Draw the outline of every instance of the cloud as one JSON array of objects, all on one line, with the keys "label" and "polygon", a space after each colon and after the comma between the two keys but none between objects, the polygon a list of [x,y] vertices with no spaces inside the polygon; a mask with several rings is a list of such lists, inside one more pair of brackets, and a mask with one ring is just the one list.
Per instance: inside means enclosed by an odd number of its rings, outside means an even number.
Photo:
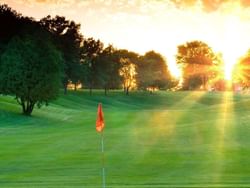
[{"label": "cloud", "polygon": [[[112,9],[109,11],[120,11],[120,12],[124,11],[129,12],[138,11],[145,12],[151,9],[155,9],[155,7],[162,9],[162,7],[170,6],[174,6],[179,9],[188,9],[199,8],[205,12],[210,13],[222,9],[226,6],[234,4],[239,4],[241,7],[246,8],[250,7],[250,0],[15,0],[19,2],[19,4],[27,4],[33,7],[35,4],[44,5],[55,5],[61,7],[70,7],[72,6],[80,8],[86,8],[93,7],[98,9],[101,8],[108,9]],[[9,2],[14,0],[0,0],[0,2]]]},{"label": "cloud", "polygon": [[203,11],[210,13],[226,7],[235,5],[236,4],[240,5],[242,8],[246,8],[250,7],[250,1],[248,0],[170,0],[177,8],[184,9],[192,8],[196,7],[200,5]]},{"label": "cloud", "polygon": [[[105,10],[105,12],[111,13],[118,12],[122,12],[135,14],[144,14],[158,12],[167,12],[169,8],[174,8],[181,10],[194,10],[192,9],[203,11],[207,13],[210,13],[218,11],[223,11],[229,7],[235,5],[239,5],[243,8],[247,8],[250,7],[250,0],[16,0],[20,4],[24,4],[30,7],[39,6],[45,6],[54,7],[54,9],[65,9],[69,8],[74,9],[82,9],[83,11],[87,11],[90,9],[101,11]],[[6,1],[15,1],[13,0],[5,0]]]},{"label": "cloud", "polygon": [[[81,2],[82,1],[76,0],[14,0],[18,3],[21,4],[30,5],[28,6],[44,5],[54,5],[61,6],[65,7],[73,5],[73,4]],[[4,0],[7,2],[14,1],[12,0]]]},{"label": "cloud", "polygon": [[33,0],[33,2],[36,1],[34,2],[42,3],[53,4],[57,4],[64,3],[64,0]]},{"label": "cloud", "polygon": [[35,0],[39,3],[46,3],[48,1],[46,0]]},{"label": "cloud", "polygon": [[242,3],[243,7],[250,7],[250,1],[248,0],[241,0],[241,5]]},{"label": "cloud", "polygon": [[203,0],[203,7],[205,11],[210,12],[218,10],[223,3],[225,3],[225,0],[224,1],[222,0]]},{"label": "cloud", "polygon": [[189,7],[194,6],[197,2],[197,0],[169,0],[172,2],[176,5],[177,8]]}]

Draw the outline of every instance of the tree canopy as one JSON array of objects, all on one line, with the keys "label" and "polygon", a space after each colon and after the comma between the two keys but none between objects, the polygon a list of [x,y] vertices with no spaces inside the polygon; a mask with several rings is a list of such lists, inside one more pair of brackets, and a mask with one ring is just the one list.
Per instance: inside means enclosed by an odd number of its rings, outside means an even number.
[{"label": "tree canopy", "polygon": [[80,24],[77,24],[73,21],[68,20],[64,17],[60,16],[57,16],[53,18],[50,16],[48,16],[40,20],[40,24],[50,32],[54,37],[54,41],[57,47],[62,53],[64,61],[64,76],[62,82],[63,82],[64,90],[65,95],[67,91],[67,87],[70,81],[71,81],[75,84],[79,81],[81,76],[80,59],[80,46],[82,42],[83,38],[83,37],[80,32]]},{"label": "tree canopy", "polygon": [[122,65],[119,71],[120,75],[122,78],[124,90],[125,90],[127,96],[129,94],[129,90],[136,87],[136,73],[137,75],[136,69],[136,65],[128,58],[122,58],[121,57],[120,62]]},{"label": "tree canopy", "polygon": [[207,88],[207,84],[209,80],[214,78],[217,76],[219,63],[217,54],[213,52],[212,48],[210,47],[205,43],[201,41],[192,41],[178,46],[178,51],[176,56],[176,60],[177,64],[179,64],[182,70],[183,74],[183,85],[184,89],[195,89],[200,87],[201,86],[205,89]]},{"label": "tree canopy", "polygon": [[164,89],[168,88],[171,84],[171,78],[170,73],[168,69],[167,64],[165,60],[162,56],[162,55],[153,51],[148,51],[150,52],[145,53],[145,55],[140,57],[140,60],[138,64],[138,76],[137,74],[138,82],[138,87],[145,90],[146,89]]},{"label": "tree canopy", "polygon": [[111,89],[119,88],[121,84],[121,78],[119,74],[119,70],[121,66],[118,55],[117,56],[116,49],[111,45],[110,45],[106,47],[98,57],[97,60],[97,66],[98,84],[99,82],[101,88],[104,88],[105,94],[106,96],[108,90]]},{"label": "tree canopy", "polygon": [[11,39],[1,57],[0,74],[0,93],[7,95],[14,95],[18,103],[22,106],[23,114],[30,116],[36,103],[40,108],[43,103],[47,104],[50,100],[55,99],[58,94],[60,86],[61,70],[62,60],[61,53],[56,48],[51,41],[50,36],[47,32],[41,29],[37,24],[24,26],[26,27],[20,34],[15,36]]},{"label": "tree canopy", "polygon": [[83,74],[81,79],[84,83],[89,89],[90,94],[92,94],[92,89],[96,86],[98,85],[98,77],[99,75],[97,73],[98,69],[97,65],[98,66],[97,60],[100,55],[101,55],[103,51],[104,45],[100,40],[96,40],[93,38],[88,38],[83,41],[83,45],[81,48],[81,58]]},{"label": "tree canopy", "polygon": [[49,16],[43,18],[39,21],[35,21],[33,18],[25,17],[10,8],[6,5],[0,5],[0,22],[4,24],[0,32],[0,93],[7,95],[14,95],[17,101],[22,107],[24,115],[30,115],[35,105],[47,104],[50,100],[55,99],[59,92],[60,86],[63,86],[65,95],[69,83],[77,84],[81,82],[85,88],[89,88],[91,94],[93,88],[101,88],[105,90],[105,96],[109,89],[118,89],[123,87],[127,95],[132,88],[145,88],[149,87],[168,88],[171,78],[165,60],[160,54],[153,51],[149,52],[142,56],[134,52],[122,49],[117,49],[111,45],[105,46],[99,39],[89,38],[84,38],[80,31],[80,25],[62,16],[57,16],[53,17]]},{"label": "tree canopy", "polygon": [[248,50],[248,51],[244,56],[240,58],[238,62],[235,64],[233,72],[233,81],[236,83],[240,84],[245,88],[249,88],[250,86],[250,50]]},{"label": "tree canopy", "polygon": [[6,44],[15,34],[17,34],[21,27],[20,28],[22,20],[24,19],[22,15],[18,13],[17,12],[6,5],[0,5],[0,22],[2,25],[2,26],[0,30],[0,41],[1,45],[2,43]]}]

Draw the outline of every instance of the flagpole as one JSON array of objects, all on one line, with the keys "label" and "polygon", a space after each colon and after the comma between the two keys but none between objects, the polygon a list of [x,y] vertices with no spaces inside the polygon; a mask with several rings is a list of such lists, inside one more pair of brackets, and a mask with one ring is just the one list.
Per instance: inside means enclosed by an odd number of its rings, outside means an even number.
[{"label": "flagpole", "polygon": [[107,187],[104,185],[106,185],[105,178],[105,165],[104,161],[105,163],[104,158],[104,138],[103,129],[101,132],[101,145],[102,159],[102,184],[103,182],[102,186],[103,188]]},{"label": "flagpole", "polygon": [[101,155],[102,171],[102,188],[105,188],[106,187],[105,176],[105,169],[104,152],[104,126],[105,128],[104,119],[104,115],[102,109],[102,104],[100,103],[99,102],[97,112],[96,127],[96,131],[100,133],[101,135],[101,153],[102,157]]}]

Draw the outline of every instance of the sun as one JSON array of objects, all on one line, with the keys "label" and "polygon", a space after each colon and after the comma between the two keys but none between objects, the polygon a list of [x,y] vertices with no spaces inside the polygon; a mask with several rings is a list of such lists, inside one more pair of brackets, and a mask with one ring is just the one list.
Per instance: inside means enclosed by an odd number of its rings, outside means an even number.
[{"label": "sun", "polygon": [[228,81],[232,80],[233,74],[233,70],[235,65],[238,61],[238,60],[244,53],[245,50],[243,46],[240,45],[241,41],[239,40],[240,41],[234,40],[231,45],[224,43],[227,45],[223,46],[222,45],[222,50],[224,65],[224,76],[225,80],[229,80]]},{"label": "sun", "polygon": [[242,55],[247,50],[242,47],[240,43],[242,41],[235,41],[233,46],[226,47],[225,46],[223,51],[224,69],[224,75],[225,79],[229,81],[232,80],[233,74],[233,70],[235,66],[235,65],[239,60]]},{"label": "sun", "polygon": [[224,63],[225,67],[224,66],[225,79],[228,80],[232,80],[232,73],[234,66],[237,62],[239,58],[243,55],[246,50],[246,44],[245,46],[246,40],[241,36],[245,33],[244,29],[242,29],[241,20],[240,18],[234,15],[230,15],[232,16],[227,16],[227,18],[223,27],[224,31],[224,34],[220,42],[219,40],[220,45],[218,44],[220,47],[223,54]]},{"label": "sun", "polygon": [[236,57],[233,55],[232,55],[225,53],[224,58],[224,74],[225,80],[229,80],[228,81],[232,80],[232,75],[233,77],[232,73],[234,66],[235,65],[237,61],[237,57]]},{"label": "sun", "polygon": [[[242,47],[242,40],[234,38],[230,39],[230,43],[226,42],[228,41],[224,41],[224,43],[221,47],[223,55],[224,65],[224,75],[226,80],[232,80],[232,74],[234,66],[238,61],[238,60],[246,50],[245,49],[243,45]],[[228,35],[233,36],[233,33],[229,33],[234,31],[231,31],[233,30],[229,31],[228,30]]]}]

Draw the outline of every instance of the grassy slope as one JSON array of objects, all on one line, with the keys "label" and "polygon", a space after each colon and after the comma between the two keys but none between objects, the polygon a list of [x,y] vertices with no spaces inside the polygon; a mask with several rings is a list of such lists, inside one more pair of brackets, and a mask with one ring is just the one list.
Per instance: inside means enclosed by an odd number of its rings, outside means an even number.
[{"label": "grassy slope", "polygon": [[20,114],[20,108],[12,98],[0,96],[0,187],[16,187],[20,188],[41,187],[101,187],[101,174],[100,135],[95,132],[95,122],[97,105],[99,101],[103,103],[106,124],[105,135],[105,140],[107,180],[107,187],[242,187],[250,187],[250,117],[249,113],[250,107],[250,97],[242,95],[233,95],[229,93],[211,93],[195,92],[159,93],[151,95],[143,93],[134,93],[129,96],[125,96],[121,93],[111,92],[107,98],[101,93],[96,93],[90,97],[87,92],[71,92],[67,96],[63,96],[48,106],[39,110],[35,109],[32,117],[25,117]]}]

